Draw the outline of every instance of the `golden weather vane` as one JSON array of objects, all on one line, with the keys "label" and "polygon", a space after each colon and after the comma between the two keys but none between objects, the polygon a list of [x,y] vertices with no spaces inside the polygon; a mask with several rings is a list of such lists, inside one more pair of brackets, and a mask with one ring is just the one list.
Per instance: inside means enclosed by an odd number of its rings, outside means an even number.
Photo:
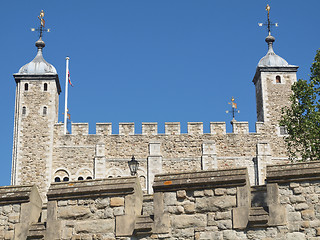
[{"label": "golden weather vane", "polygon": [[267,26],[267,30],[269,35],[271,35],[271,27],[273,26],[277,27],[279,26],[278,23],[272,23],[270,20],[270,11],[271,7],[267,4],[266,8],[267,14],[267,22],[265,23],[259,23],[257,24],[261,27],[262,26]]},{"label": "golden weather vane", "polygon": [[37,29],[35,28],[31,28],[31,31],[38,31],[39,33],[39,38],[42,38],[43,32],[50,32],[50,29],[46,29],[45,27],[44,12],[45,11],[41,10],[40,15],[39,14],[38,18],[40,21],[40,25]]},{"label": "golden weather vane", "polygon": [[237,103],[233,102],[235,101],[234,97],[231,98],[231,104],[230,102],[227,104],[230,104],[232,108],[232,110],[230,111],[227,110],[226,113],[232,113],[233,119],[232,119],[234,122],[235,118],[235,113],[240,113],[240,110],[237,110]]}]

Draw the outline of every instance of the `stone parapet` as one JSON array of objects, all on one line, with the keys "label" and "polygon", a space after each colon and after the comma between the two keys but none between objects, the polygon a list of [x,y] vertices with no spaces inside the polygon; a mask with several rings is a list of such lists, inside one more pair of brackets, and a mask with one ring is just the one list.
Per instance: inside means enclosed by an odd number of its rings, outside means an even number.
[{"label": "stone parapet", "polygon": [[210,133],[212,134],[221,135],[226,134],[226,123],[224,122],[210,122]]},{"label": "stone parapet", "polygon": [[89,127],[88,123],[72,123],[71,126],[71,133],[74,135],[87,135],[89,132]]},{"label": "stone parapet", "polygon": [[111,135],[112,133],[112,123],[96,123],[96,134],[99,135]]},{"label": "stone parapet", "polygon": [[[30,202],[30,200],[36,200],[39,195],[37,187],[34,185],[23,185],[19,186],[10,186],[0,187],[0,204],[10,204],[19,203]],[[39,203],[39,206],[41,206],[41,203]]]},{"label": "stone parapet", "polygon": [[166,122],[165,125],[165,134],[168,135],[179,135],[181,131],[180,124],[180,122]]},{"label": "stone parapet", "polygon": [[199,134],[197,135],[203,134],[203,123],[201,122],[188,122],[188,134],[196,135]]},{"label": "stone parapet", "polygon": [[134,123],[119,123],[119,135],[134,135],[135,133]]},{"label": "stone parapet", "polygon": [[110,178],[106,179],[71,182],[56,183],[51,185],[47,195],[48,199],[46,239],[71,239],[73,237],[85,238],[84,237],[100,235],[113,240],[117,237],[132,236],[136,228],[143,230],[143,224],[144,220],[140,217],[142,210],[143,197],[138,177],[123,177],[121,178]]},{"label": "stone parapet", "polygon": [[142,123],[142,135],[154,135],[158,134],[158,124],[156,123]]},{"label": "stone parapet", "polygon": [[[164,135],[158,132],[158,123],[154,122],[143,122],[142,124],[141,133],[137,133],[135,127],[135,123],[131,122],[119,123],[119,135]],[[187,122],[187,133],[183,134],[194,135],[210,134],[215,135],[226,135],[226,122],[210,122],[210,132],[204,134],[203,126],[203,122]],[[165,135],[181,135],[181,122],[165,122]],[[78,135],[83,135],[88,134],[89,124],[87,123],[72,123],[71,132],[67,134]],[[118,135],[112,131],[112,123],[96,123],[96,135]],[[233,121],[233,133],[244,134],[249,134],[249,127],[248,122],[239,122]],[[59,136],[64,134],[64,123],[55,123],[55,131]],[[263,122],[256,122],[256,132],[252,133],[264,133],[265,130],[264,127],[265,126]]]},{"label": "stone parapet", "polygon": [[0,214],[1,218],[0,229],[0,239],[16,239],[18,240],[27,239],[29,229],[33,223],[37,222],[41,215],[42,205],[42,201],[37,188],[35,185],[26,185],[22,186],[12,186],[0,187]]},{"label": "stone parapet", "polygon": [[242,186],[247,184],[248,177],[247,168],[236,168],[238,169],[226,170],[209,171],[193,172],[177,173],[169,174],[164,174],[156,175],[153,186],[154,192],[165,191],[170,191],[182,189],[202,189],[214,187],[233,187]]},{"label": "stone parapet", "polygon": [[121,194],[131,194],[138,191],[140,186],[136,177],[124,177],[120,178],[113,178],[94,180],[78,181],[70,182],[52,183],[48,191],[47,195],[48,201],[55,200],[71,199],[88,198],[97,197]]},{"label": "stone parapet", "polygon": [[240,134],[248,134],[249,132],[249,127],[248,122],[244,122],[232,121],[231,124],[232,122],[233,129],[233,133]]},{"label": "stone parapet", "polygon": [[305,181],[319,180],[320,178],[320,161],[316,161],[314,162],[308,162],[293,164],[277,165],[267,166],[267,174],[266,181],[269,183],[277,182],[278,183],[290,182]]}]

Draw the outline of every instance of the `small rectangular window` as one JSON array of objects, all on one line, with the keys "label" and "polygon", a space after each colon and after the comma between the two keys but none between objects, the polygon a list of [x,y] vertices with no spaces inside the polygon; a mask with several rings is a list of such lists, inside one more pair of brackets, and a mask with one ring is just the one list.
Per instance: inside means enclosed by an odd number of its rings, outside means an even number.
[{"label": "small rectangular window", "polygon": [[288,133],[286,126],[280,126],[280,135],[287,135]]}]

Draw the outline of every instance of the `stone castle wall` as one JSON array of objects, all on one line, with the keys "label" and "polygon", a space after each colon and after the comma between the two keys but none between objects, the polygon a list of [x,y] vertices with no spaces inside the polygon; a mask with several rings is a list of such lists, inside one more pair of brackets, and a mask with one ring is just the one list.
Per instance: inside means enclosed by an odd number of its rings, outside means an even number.
[{"label": "stone castle wall", "polygon": [[267,185],[250,186],[246,168],[239,168],[227,170],[190,172],[155,175],[154,190],[153,196],[147,194],[143,197],[138,178],[130,177],[57,183],[52,184],[47,194],[48,202],[41,207],[41,199],[36,188],[31,186],[11,187],[0,187],[0,206],[1,214],[0,228],[5,231],[0,232],[0,239],[91,239],[199,239],[238,240],[253,239],[258,240],[283,239],[311,239],[315,240],[320,238],[320,210],[318,206],[320,194],[320,162],[267,166]]},{"label": "stone castle wall", "polygon": [[[247,122],[233,122],[233,133],[226,133],[226,123],[210,123],[210,133],[203,133],[203,123],[188,123],[188,133],[180,134],[180,123],[165,123],[165,134],[157,133],[157,123],[142,123],[142,134],[135,134],[134,123],[119,123],[119,134],[112,134],[110,123],[97,123],[96,128],[96,134],[88,134],[88,123],[72,123],[72,133],[63,135],[63,124],[55,124],[53,149],[52,182],[57,176],[61,178],[63,172],[71,180],[76,180],[80,177],[104,178],[130,175],[127,163],[133,155],[139,162],[139,175],[144,178],[140,181],[145,187],[150,189],[153,178],[148,175],[149,171],[156,173],[170,173],[188,170],[195,171],[223,168],[248,167],[250,181],[254,185],[260,178],[260,185],[264,182],[266,164],[283,163],[286,159],[286,147],[282,136],[270,132],[269,128],[263,123],[256,123],[256,132],[250,133]],[[155,165],[153,159],[158,159]],[[258,147],[264,144],[264,148]],[[156,150],[151,146],[156,146]],[[83,174],[84,170],[88,173]]]}]

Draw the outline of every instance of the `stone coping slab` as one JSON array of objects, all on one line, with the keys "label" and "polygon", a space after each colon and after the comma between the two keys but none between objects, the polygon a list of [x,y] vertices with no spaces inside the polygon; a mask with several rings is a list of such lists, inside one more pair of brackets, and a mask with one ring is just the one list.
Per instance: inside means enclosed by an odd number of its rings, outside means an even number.
[{"label": "stone coping slab", "polygon": [[183,189],[201,189],[223,187],[230,187],[243,186],[247,184],[248,175],[247,168],[233,168],[235,169],[217,170],[206,171],[194,172],[186,172],[180,173],[164,174],[156,175],[155,178],[153,188],[155,192],[164,191],[169,191]]},{"label": "stone coping slab", "polygon": [[38,192],[37,187],[34,185],[19,185],[21,186],[15,185],[17,186],[8,186],[0,187],[0,204],[4,204],[21,203],[28,202],[30,201],[31,193],[35,191]]},{"label": "stone coping slab", "polygon": [[111,178],[95,180],[88,180],[68,182],[52,183],[47,194],[48,200],[55,200],[70,199],[106,196],[126,195],[133,193],[137,188],[137,184],[139,184],[137,177],[122,177],[120,178]]},{"label": "stone coping slab", "polygon": [[266,181],[269,183],[278,182],[287,182],[298,181],[315,180],[319,180],[320,178],[320,161],[315,161],[313,162],[307,162],[291,164],[277,165],[267,166],[267,177]]}]

